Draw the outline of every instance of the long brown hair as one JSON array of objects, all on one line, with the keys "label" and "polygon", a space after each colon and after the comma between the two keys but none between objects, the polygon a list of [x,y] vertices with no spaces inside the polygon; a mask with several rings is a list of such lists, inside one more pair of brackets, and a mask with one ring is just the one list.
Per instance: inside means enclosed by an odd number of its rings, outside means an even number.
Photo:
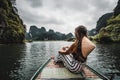
[{"label": "long brown hair", "polygon": [[76,40],[74,46],[75,44],[75,46],[73,50],[73,52],[76,52],[77,50],[78,45],[79,47],[78,42],[79,41],[81,45],[82,39],[85,35],[87,38],[87,30],[85,26],[81,25],[75,28],[75,32]]},{"label": "long brown hair", "polygon": [[81,25],[75,28],[75,32],[77,32],[76,35],[77,33],[76,37],[77,39],[82,40],[82,39],[85,35],[87,38],[87,30],[85,26]]}]

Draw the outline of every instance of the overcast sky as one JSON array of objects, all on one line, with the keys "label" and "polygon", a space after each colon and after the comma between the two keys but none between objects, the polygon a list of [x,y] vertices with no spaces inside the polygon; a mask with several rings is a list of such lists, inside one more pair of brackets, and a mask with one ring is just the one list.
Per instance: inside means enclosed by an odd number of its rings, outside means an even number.
[{"label": "overcast sky", "polygon": [[114,8],[117,4],[117,1],[119,0],[16,0],[16,6],[18,10],[20,16],[24,22],[25,25],[27,25],[27,31],[29,31],[29,27],[32,25],[35,25],[40,28],[41,27],[43,26],[44,27],[48,30],[49,29],[55,29],[53,30],[61,32],[65,33],[74,32],[74,28],[78,26],[78,25],[82,25],[86,26],[88,30],[90,30],[96,27],[96,23],[99,18],[100,17],[104,14],[107,13],[112,12]]}]

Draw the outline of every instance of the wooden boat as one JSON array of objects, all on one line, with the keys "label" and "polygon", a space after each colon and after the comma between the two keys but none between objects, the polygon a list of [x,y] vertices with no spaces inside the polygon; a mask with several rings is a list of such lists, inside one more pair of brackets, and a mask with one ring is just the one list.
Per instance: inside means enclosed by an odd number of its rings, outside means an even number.
[{"label": "wooden boat", "polygon": [[72,73],[67,69],[63,66],[63,64],[58,63],[60,64],[54,64],[54,63],[53,59],[50,59],[46,61],[36,72],[32,77],[31,80],[109,80],[107,77],[99,73],[87,65],[86,64],[83,68],[83,70],[80,74],[76,74]]}]

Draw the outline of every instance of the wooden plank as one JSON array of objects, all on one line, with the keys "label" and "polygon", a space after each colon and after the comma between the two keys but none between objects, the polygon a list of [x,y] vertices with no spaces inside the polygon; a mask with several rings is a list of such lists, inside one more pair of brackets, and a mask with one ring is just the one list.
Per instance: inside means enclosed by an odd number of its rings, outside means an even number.
[{"label": "wooden plank", "polygon": [[54,61],[51,59],[50,59],[39,69],[38,69],[37,73],[33,76],[36,76],[31,79],[32,80],[109,80],[105,78],[101,78],[98,74],[97,76],[98,71],[96,74],[95,69],[93,72],[89,67],[85,65],[83,68],[81,73],[80,74],[76,74],[72,73],[66,68],[65,68],[63,64],[61,63],[54,64]]},{"label": "wooden plank", "polygon": [[40,73],[36,80],[48,80],[53,79],[54,80],[54,79],[58,80],[56,79],[60,80],[58,79],[63,80],[69,80],[67,79],[71,80],[69,79],[73,80],[77,79],[75,80],[79,79],[83,79],[83,76],[79,74],[76,74],[72,73],[63,66],[63,64],[57,64],[55,65],[53,61],[52,59],[50,62],[44,69],[41,73],[41,75]]},{"label": "wooden plank", "polygon": [[[87,78],[95,78],[96,79],[100,77],[98,76],[92,72],[86,67],[84,67],[83,70],[84,76]],[[101,78],[101,80],[102,80],[102,79]]]},{"label": "wooden plank", "polygon": [[98,72],[89,66],[87,65],[85,65],[88,70],[97,76],[99,76],[99,78],[101,78],[103,80],[110,80],[110,79],[99,72]]},{"label": "wooden plank", "polygon": [[86,67],[83,68],[83,75],[79,74],[75,74],[70,72],[69,70],[65,68],[63,64],[57,64],[55,65],[53,60],[51,60],[48,64],[38,76],[36,79],[37,80],[102,80],[102,79],[98,77],[100,76],[98,76],[92,72]]},{"label": "wooden plank", "polygon": [[45,66],[52,60],[50,59],[49,59],[40,67],[39,68],[34,74],[31,78],[30,80],[35,80],[39,75],[42,71]]}]

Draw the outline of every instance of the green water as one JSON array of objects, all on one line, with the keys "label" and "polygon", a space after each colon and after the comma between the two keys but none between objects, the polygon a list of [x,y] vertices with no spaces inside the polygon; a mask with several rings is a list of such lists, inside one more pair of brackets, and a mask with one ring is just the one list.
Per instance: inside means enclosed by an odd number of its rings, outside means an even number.
[{"label": "green water", "polygon": [[[72,42],[58,41],[45,41],[39,42],[39,41],[37,42],[28,43],[24,44],[20,44],[4,45],[0,45],[0,80],[29,80],[37,69],[52,55],[54,55],[58,54],[57,51],[63,46],[72,44]],[[119,80],[120,78],[120,45],[118,44],[96,44],[96,49],[89,55],[87,60],[87,64],[94,68],[96,70],[109,77],[112,75],[117,79]]]}]

